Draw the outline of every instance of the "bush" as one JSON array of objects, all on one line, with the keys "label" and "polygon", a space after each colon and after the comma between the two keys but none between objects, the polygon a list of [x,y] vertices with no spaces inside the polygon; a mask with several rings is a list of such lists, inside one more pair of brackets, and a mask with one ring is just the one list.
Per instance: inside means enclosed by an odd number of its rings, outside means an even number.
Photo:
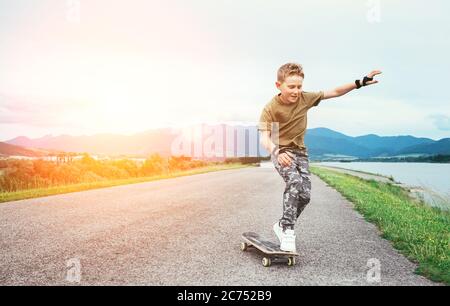
[{"label": "bush", "polygon": [[82,175],[81,180],[83,182],[89,183],[93,182],[102,181],[108,180],[104,178],[91,171],[88,171]]},{"label": "bush", "polygon": [[109,179],[118,179],[127,178],[129,177],[128,172],[124,170],[110,164],[106,163],[104,165],[98,166],[93,169],[93,173],[94,172],[101,177],[103,177]]},{"label": "bush", "polygon": [[81,182],[81,179],[82,175],[81,170],[74,165],[70,164],[61,164],[59,167],[55,168],[51,175],[51,180],[54,185],[65,184],[77,183]]},{"label": "bush", "polygon": [[124,159],[120,160],[111,162],[114,166],[127,172],[129,178],[130,177],[138,177],[139,175],[139,168],[135,161]]},{"label": "bush", "polygon": [[203,167],[208,165],[208,163],[202,160],[191,160],[189,163],[189,168],[196,168]]},{"label": "bush", "polygon": [[186,170],[190,169],[190,163],[191,159],[190,157],[186,157],[182,155],[183,156],[171,156],[169,159],[169,170],[172,171],[182,170]]},{"label": "bush", "polygon": [[38,175],[43,178],[51,178],[53,171],[54,173],[57,169],[57,165],[53,162],[49,161],[45,161],[40,159],[39,160],[35,160],[31,163],[33,163],[33,167],[34,175]]},{"label": "bush", "polygon": [[166,172],[168,167],[166,159],[162,158],[159,154],[155,153],[150,156],[150,157],[146,159],[140,170],[141,174],[144,176],[158,175],[162,174]]},{"label": "bush", "polygon": [[238,163],[247,164],[258,163],[262,160],[266,160],[266,158],[260,157],[234,157],[232,158],[227,158],[225,161],[225,163]]},{"label": "bush", "polygon": [[193,168],[197,168],[221,163],[215,162],[208,162],[201,160],[192,160],[191,157],[179,156],[173,156],[168,159],[162,157],[158,154],[153,154],[149,156],[141,166],[135,161],[125,159],[113,161],[98,161],[91,157],[89,154],[85,153],[80,160],[75,160],[65,163],[57,163],[40,159],[34,160],[2,160],[0,163],[0,171],[4,173],[0,177],[0,192],[8,192],[22,190],[33,188],[42,188],[62,185],[118,179],[125,179],[133,177],[148,176],[164,174],[170,171],[188,170]]}]

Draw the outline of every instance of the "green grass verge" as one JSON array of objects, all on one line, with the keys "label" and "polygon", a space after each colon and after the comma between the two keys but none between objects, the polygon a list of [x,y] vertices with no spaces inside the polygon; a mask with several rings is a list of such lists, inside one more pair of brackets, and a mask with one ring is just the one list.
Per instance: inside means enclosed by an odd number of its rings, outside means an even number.
[{"label": "green grass verge", "polygon": [[233,163],[229,164],[223,164],[215,165],[170,173],[165,175],[158,175],[146,177],[102,181],[87,183],[83,183],[52,187],[35,189],[24,190],[13,192],[4,192],[0,193],[0,203],[6,202],[40,197],[52,195],[68,193],[101,188],[130,184],[145,182],[164,179],[184,176],[204,173],[216,171],[242,168],[256,166],[253,164],[248,164]]},{"label": "green grass verge", "polygon": [[417,273],[435,281],[439,281],[450,285],[450,213],[445,211],[430,207],[411,198],[406,190],[400,187],[371,180],[366,180],[353,176],[317,167],[311,167],[311,172],[317,175],[329,185],[334,188],[355,205],[356,210],[364,216],[366,220],[377,225],[382,233],[382,237],[391,241],[394,247],[412,261],[418,264]]},{"label": "green grass verge", "polygon": [[[395,181],[392,175],[385,175],[377,173],[365,172],[367,171],[353,169],[335,166],[325,165],[322,166],[329,168],[334,168],[338,170],[341,170],[355,172],[369,175],[373,176],[377,176],[385,178],[393,182],[394,183],[400,183]],[[309,164],[312,166],[314,166],[313,162]],[[321,167],[321,165],[319,164],[315,167]]]}]

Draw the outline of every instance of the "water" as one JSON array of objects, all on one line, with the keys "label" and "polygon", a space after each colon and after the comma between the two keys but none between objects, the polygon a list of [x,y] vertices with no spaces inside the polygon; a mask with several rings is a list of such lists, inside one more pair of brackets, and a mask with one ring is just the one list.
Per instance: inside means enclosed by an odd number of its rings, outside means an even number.
[{"label": "water", "polygon": [[[333,162],[322,162],[321,164],[336,167],[361,171],[393,177],[395,181],[414,187],[419,187],[425,190],[425,200],[430,203],[443,201],[449,203],[450,201],[450,164],[438,163],[400,163],[378,162],[353,162],[349,163]],[[441,203],[433,203],[438,205],[439,207]]]}]

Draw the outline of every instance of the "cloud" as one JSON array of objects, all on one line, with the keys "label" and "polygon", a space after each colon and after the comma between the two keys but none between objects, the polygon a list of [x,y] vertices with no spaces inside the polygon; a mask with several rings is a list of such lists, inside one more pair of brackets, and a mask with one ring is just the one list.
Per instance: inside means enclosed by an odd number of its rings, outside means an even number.
[{"label": "cloud", "polygon": [[432,115],[431,115],[428,117],[434,121],[434,125],[440,130],[446,131],[450,131],[450,117],[445,115],[438,114]]}]

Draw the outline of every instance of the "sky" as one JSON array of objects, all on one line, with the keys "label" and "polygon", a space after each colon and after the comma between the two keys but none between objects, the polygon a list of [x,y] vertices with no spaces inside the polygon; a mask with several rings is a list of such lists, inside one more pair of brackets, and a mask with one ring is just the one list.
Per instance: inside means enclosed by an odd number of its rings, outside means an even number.
[{"label": "sky", "polygon": [[450,65],[450,23],[446,15],[450,10],[449,1],[343,0],[289,1],[269,0],[130,0],[124,1],[92,0],[0,0],[0,142],[19,136],[36,138],[51,134],[90,135],[101,133],[115,133],[127,135],[160,127],[219,122],[256,124],[263,108],[278,91],[275,86],[277,68],[288,62],[300,62],[305,70],[304,91],[327,90],[353,81],[376,69],[382,70],[378,84],[353,91],[342,97],[323,101],[308,113],[308,128],[325,127],[353,136],[376,134],[381,136],[408,135],[438,139],[450,137],[450,92],[448,88]]}]

